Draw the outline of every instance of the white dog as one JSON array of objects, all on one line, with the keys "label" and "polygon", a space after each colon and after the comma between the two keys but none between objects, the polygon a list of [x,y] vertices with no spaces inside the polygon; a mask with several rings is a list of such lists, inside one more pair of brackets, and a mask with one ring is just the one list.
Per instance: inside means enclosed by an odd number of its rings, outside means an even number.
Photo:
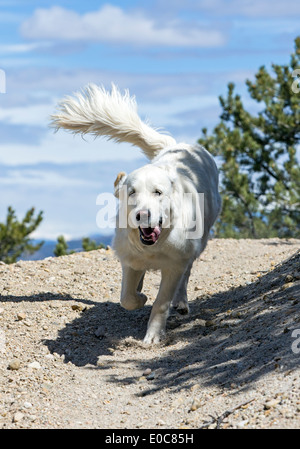
[{"label": "white dog", "polygon": [[127,90],[123,96],[113,84],[110,93],[95,85],[90,85],[82,92],[66,98],[60,103],[58,113],[52,116],[54,128],[64,128],[77,133],[91,133],[97,136],[106,136],[118,142],[126,141],[141,148],[151,162],[128,175],[120,172],[115,182],[115,194],[120,200],[114,244],[115,250],[121,262],[123,274],[121,293],[121,305],[129,311],[143,307],[147,299],[141,291],[145,270],[160,270],[162,278],[158,294],[153,305],[144,342],[149,343],[157,343],[164,334],[170,303],[181,313],[188,313],[187,294],[187,284],[193,262],[205,248],[209,236],[209,232],[219,214],[221,202],[218,190],[218,172],[213,158],[203,147],[177,143],[172,137],[159,133],[138,117],[135,97],[130,97]]}]

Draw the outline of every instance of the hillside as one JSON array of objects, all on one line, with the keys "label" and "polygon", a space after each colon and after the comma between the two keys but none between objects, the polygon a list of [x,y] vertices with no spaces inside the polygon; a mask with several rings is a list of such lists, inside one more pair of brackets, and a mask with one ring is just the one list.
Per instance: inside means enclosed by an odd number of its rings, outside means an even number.
[{"label": "hillside", "polygon": [[[20,260],[41,260],[48,257],[54,257],[54,250],[57,244],[57,240],[45,240],[43,245],[39,250],[32,254],[24,253],[20,258]],[[89,236],[90,240],[95,241],[97,245],[103,244],[105,246],[112,244],[112,235],[105,235],[101,236],[95,235],[91,235],[93,236]],[[68,251],[72,250],[78,252],[82,251],[82,238],[78,239],[67,240],[68,247]],[[37,240],[33,239],[32,242],[34,244],[38,244],[42,240]]]},{"label": "hillside", "polygon": [[119,306],[121,275],[120,265],[112,251],[102,250],[37,261],[20,261],[10,266],[0,263],[0,428],[197,428],[201,427],[240,428],[300,428],[300,268],[299,240],[215,240],[209,242],[206,250],[194,264],[189,286],[190,316],[181,316],[172,311],[168,320],[167,338],[160,344],[149,348],[142,343],[152,303],[158,288],[160,277],[158,273],[147,273],[144,290],[149,300],[143,309],[129,312]]}]

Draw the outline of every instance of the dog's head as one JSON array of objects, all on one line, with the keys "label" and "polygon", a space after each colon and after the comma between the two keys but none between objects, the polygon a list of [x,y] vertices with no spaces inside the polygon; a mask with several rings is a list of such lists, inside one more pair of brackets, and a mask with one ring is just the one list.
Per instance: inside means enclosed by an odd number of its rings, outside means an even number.
[{"label": "dog's head", "polygon": [[158,242],[165,230],[170,227],[172,212],[172,206],[171,201],[174,188],[174,182],[171,175],[164,169],[158,166],[148,164],[128,175],[123,172],[119,173],[114,184],[115,188],[115,196],[120,199],[119,216],[119,227],[121,222],[121,227],[127,227],[131,229],[141,241],[143,245],[153,245]]}]

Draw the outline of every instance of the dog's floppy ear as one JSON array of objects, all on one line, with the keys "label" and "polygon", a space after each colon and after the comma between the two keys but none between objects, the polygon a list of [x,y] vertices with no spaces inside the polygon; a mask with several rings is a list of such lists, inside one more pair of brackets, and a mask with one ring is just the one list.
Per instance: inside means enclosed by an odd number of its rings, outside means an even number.
[{"label": "dog's floppy ear", "polygon": [[126,177],[126,173],[124,172],[119,172],[117,176],[115,181],[114,182],[114,194],[118,199],[119,197],[119,193],[120,189],[122,186],[124,182]]}]

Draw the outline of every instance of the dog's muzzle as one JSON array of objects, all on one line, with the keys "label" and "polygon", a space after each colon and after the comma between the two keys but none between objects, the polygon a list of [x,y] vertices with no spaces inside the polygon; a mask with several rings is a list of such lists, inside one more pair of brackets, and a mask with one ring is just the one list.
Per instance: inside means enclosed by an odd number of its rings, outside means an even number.
[{"label": "dog's muzzle", "polygon": [[137,222],[141,224],[137,227],[139,228],[140,238],[141,242],[145,245],[152,245],[156,243],[161,233],[162,229],[162,219],[160,219],[158,224],[154,227],[150,227],[149,225],[150,223],[150,219],[151,215],[150,210],[141,210],[141,211],[137,213],[136,218]]}]

